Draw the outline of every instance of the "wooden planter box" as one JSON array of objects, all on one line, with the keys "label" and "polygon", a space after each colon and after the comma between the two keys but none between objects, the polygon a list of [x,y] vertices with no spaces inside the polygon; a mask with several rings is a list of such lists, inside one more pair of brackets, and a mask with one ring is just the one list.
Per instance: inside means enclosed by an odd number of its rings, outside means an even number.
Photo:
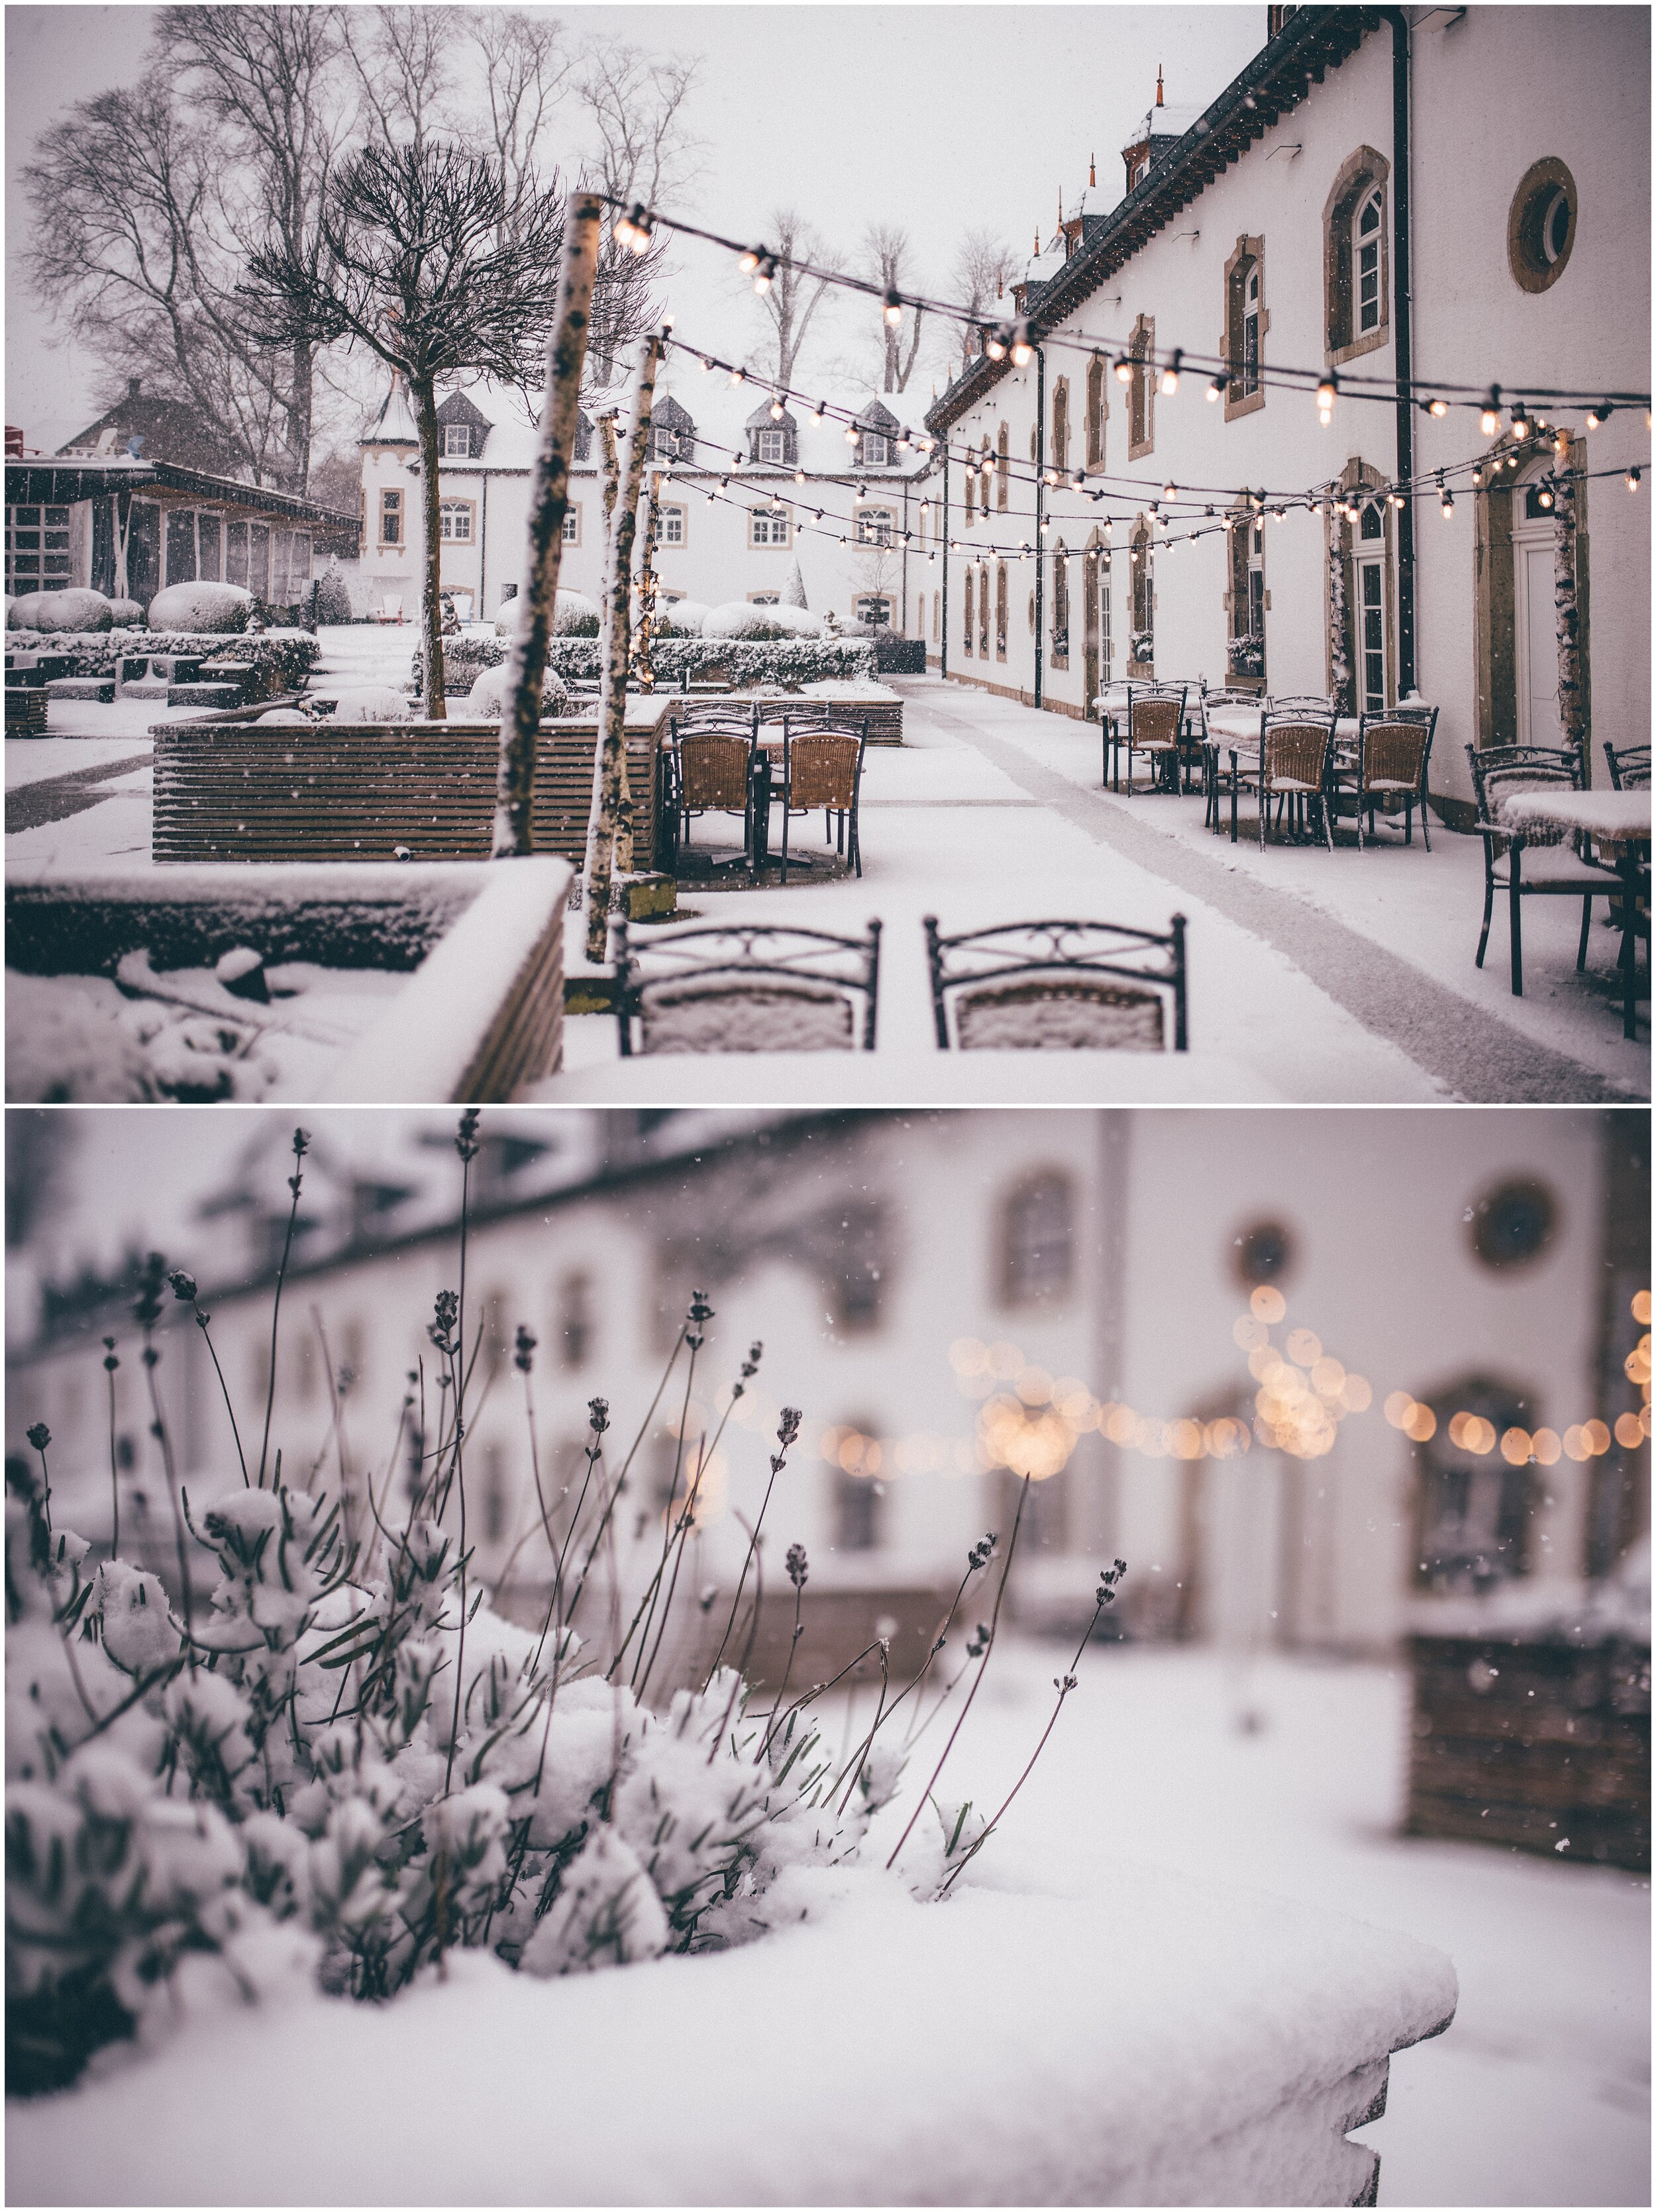
[{"label": "wooden planter box", "polygon": [[[437,861],[484,860],[489,855],[496,787],[499,726],[481,722],[284,726],[219,716],[158,726],[155,732],[152,850],[157,864],[228,861]],[[542,724],[533,822],[538,849],[578,863],[585,856],[597,721],[583,718]],[[657,725],[668,708],[665,699],[654,717],[630,717],[626,757],[634,810],[635,868],[654,869],[661,777]]]},{"label": "wooden planter box", "polygon": [[1474,1840],[1650,1871],[1650,1649],[1622,1638],[1579,1644],[1551,1638],[1420,1634],[1409,1639],[1415,1700],[1406,1829],[1415,1834]]},{"label": "wooden planter box", "polygon": [[271,963],[297,961],[407,973],[409,980],[372,1025],[332,1064],[318,1102],[405,1103],[496,1103],[562,1066],[563,921],[572,871],[548,855],[505,864],[384,868],[347,865],[198,869],[166,875],[13,869],[7,887],[7,965],[28,975],[113,975],[124,953],[146,947],[155,969],[208,966],[235,945],[252,945]]}]

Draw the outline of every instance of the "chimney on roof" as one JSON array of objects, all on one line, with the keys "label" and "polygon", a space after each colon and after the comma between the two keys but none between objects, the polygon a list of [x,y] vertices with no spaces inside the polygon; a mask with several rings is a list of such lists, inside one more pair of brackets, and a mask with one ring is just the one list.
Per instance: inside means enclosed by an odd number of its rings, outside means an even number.
[{"label": "chimney on roof", "polygon": [[1165,105],[1163,76],[1161,65],[1159,64],[1156,90],[1155,106],[1160,108]]},{"label": "chimney on roof", "polygon": [[139,398],[141,391],[141,378],[131,375],[128,380],[127,398],[130,402]]},{"label": "chimney on roof", "polygon": [[1096,156],[1094,153],[1089,159],[1089,189],[1095,189],[1097,185],[1096,170]]}]

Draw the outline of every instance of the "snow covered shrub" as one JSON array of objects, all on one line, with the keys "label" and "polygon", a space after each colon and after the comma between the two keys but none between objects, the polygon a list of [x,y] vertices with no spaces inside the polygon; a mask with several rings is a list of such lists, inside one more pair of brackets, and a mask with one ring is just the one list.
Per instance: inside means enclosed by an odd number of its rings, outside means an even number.
[{"label": "snow covered shrub", "polygon": [[705,603],[685,599],[664,604],[657,613],[655,623],[655,636],[694,637],[701,635],[703,624],[709,611]]},{"label": "snow covered shrub", "polygon": [[353,611],[349,588],[344,578],[332,562],[316,584],[314,613],[318,623],[332,626],[349,624],[353,620]]},{"label": "snow covered shrub", "polygon": [[[698,682],[720,674],[737,686],[775,682],[791,690],[818,681],[875,678],[874,647],[863,641],[792,638],[778,642],[657,635],[653,642],[651,656],[657,688],[673,688],[686,678]],[[555,638],[549,649],[549,661],[566,680],[591,680],[600,674],[600,653],[596,641]]]},{"label": "snow covered shrub", "polygon": [[149,627],[155,631],[204,633],[216,635],[239,634],[246,629],[255,604],[252,594],[241,587],[224,582],[198,580],[169,586],[155,594],[149,603],[148,615]]},{"label": "snow covered shrub", "polygon": [[[509,678],[504,664],[493,664],[481,669],[468,694],[457,702],[458,708],[470,717],[496,720],[505,712]],[[546,720],[563,716],[569,711],[570,699],[567,688],[555,671],[549,667],[542,674],[542,714]]]},{"label": "snow covered shrub", "polygon": [[821,620],[801,607],[776,605],[759,605],[737,601],[715,607],[706,616],[702,630],[703,637],[738,639],[753,642],[780,642],[797,637],[819,637],[824,629]]},{"label": "snow covered shrub", "polygon": [[407,720],[411,714],[411,702],[407,694],[389,685],[360,685],[340,691],[335,702],[332,718],[336,724],[363,725]]},{"label": "snow covered shrub", "polygon": [[110,601],[113,626],[118,628],[127,629],[143,625],[145,611],[141,603],[131,599],[117,598]]},{"label": "snow covered shrub", "polygon": [[8,627],[34,629],[51,634],[109,631],[114,621],[114,604],[100,592],[88,589],[72,588],[27,594],[15,600],[8,617]]},{"label": "snow covered shrub", "polygon": [[209,677],[216,656],[253,670],[252,693],[256,699],[302,688],[320,653],[319,640],[312,634],[298,629],[281,628],[231,637],[221,633],[154,632],[145,628],[125,628],[98,633],[51,634],[31,629],[9,634],[7,643],[11,650],[60,650],[71,655],[76,677],[107,677],[115,674],[124,661],[161,653],[201,657]]},{"label": "snow covered shrub", "polygon": [[598,603],[588,596],[577,591],[560,588],[557,594],[552,628],[556,636],[596,638],[600,631],[600,611]]},{"label": "snow covered shrub", "polygon": [[[113,1554],[94,1569],[88,1541],[53,1524],[46,1428],[28,1431],[39,1463],[7,1462],[7,2086],[25,2094],[70,2082],[103,2045],[158,2035],[188,2010],[256,1997],[308,1975],[340,1996],[388,1999],[456,1947],[485,1947],[511,1967],[547,1977],[727,1947],[806,1917],[827,1867],[898,1863],[935,1790],[992,1650],[1006,1577],[952,1680],[935,1667],[959,1607],[996,1555],[992,1535],[976,1546],[918,1677],[894,1693],[879,1639],[825,1684],[792,1685],[809,1563],[798,1544],[787,1552],[794,1637],[779,1687],[763,1698],[745,1677],[758,1623],[758,1547],[764,1516],[801,1431],[798,1410],[781,1411],[765,1494],[730,1595],[709,1588],[698,1599],[710,1652],[670,1622],[706,1471],[763,1356],[751,1346],[713,1435],[683,1442],[665,1505],[624,1535],[618,1507],[651,1419],[612,1464],[608,1402],[594,1398],[572,1512],[552,1519],[533,1461],[546,1557],[535,1626],[508,1620],[478,1580],[466,1461],[478,1327],[456,1291],[439,1291],[425,1332],[436,1425],[426,1430],[427,1386],[403,1400],[397,1441],[410,1443],[405,1503],[286,1479],[265,1419],[232,1426],[236,1464],[204,1495],[178,1482],[157,1381],[157,1330],[168,1289],[207,1343],[228,1411],[234,1412],[194,1279],[150,1255],[134,1303],[143,1382],[165,1468],[179,1573],[171,1584],[119,1557],[119,1493],[113,1450]],[[944,1894],[997,1825],[950,1807],[904,1856],[901,1878],[922,1899]],[[907,1753],[888,1728],[910,1702],[908,1741],[915,1740],[964,1681],[970,1686],[951,1735],[887,1856]],[[874,1723],[848,1747],[831,1745],[816,1717],[821,1697],[855,1664],[874,1658],[881,1683]],[[690,1403],[713,1309],[694,1291],[664,1375]],[[295,1131],[289,1223],[273,1297],[271,1362],[309,1139]],[[520,1325],[514,1353],[533,1452],[533,1334]],[[462,1239],[479,1115],[460,1120]],[[216,1577],[204,1605],[187,1567],[192,1553]],[[105,1338],[113,1419],[118,1340]],[[1095,1626],[1121,1564],[1100,1587]]]}]

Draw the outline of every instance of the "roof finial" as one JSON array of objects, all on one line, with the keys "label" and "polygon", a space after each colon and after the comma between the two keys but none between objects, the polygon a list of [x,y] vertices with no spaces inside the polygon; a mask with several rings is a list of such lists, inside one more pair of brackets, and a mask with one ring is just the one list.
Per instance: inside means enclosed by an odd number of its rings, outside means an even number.
[{"label": "roof finial", "polygon": [[1089,189],[1095,189],[1097,185],[1096,170],[1096,155],[1093,154],[1089,158]]},{"label": "roof finial", "polygon": [[1165,100],[1162,66],[1159,63],[1158,70],[1155,106],[1159,108],[1165,105]]},{"label": "roof finial", "polygon": [[1041,251],[1038,232],[1037,228],[1034,237],[1033,252],[1034,258],[1039,258]]}]

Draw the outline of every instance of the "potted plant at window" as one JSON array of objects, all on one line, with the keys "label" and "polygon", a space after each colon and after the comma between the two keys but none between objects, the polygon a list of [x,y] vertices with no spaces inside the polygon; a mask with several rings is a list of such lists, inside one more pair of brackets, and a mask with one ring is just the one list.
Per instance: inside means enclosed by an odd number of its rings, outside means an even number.
[{"label": "potted plant at window", "polygon": [[1154,632],[1147,630],[1131,632],[1129,641],[1129,664],[1128,672],[1129,678],[1148,678],[1154,676]]},{"label": "potted plant at window", "polygon": [[1229,671],[1233,678],[1239,680],[1257,680],[1263,678],[1264,665],[1264,641],[1262,635],[1250,632],[1238,634],[1230,639],[1228,650]]}]

